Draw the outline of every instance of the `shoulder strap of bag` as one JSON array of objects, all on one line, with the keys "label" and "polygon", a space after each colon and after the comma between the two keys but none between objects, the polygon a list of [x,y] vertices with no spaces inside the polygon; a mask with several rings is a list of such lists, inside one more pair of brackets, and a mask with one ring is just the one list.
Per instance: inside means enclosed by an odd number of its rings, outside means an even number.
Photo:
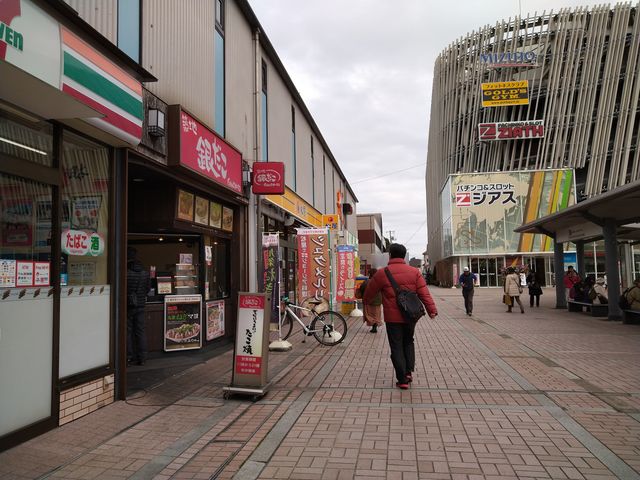
[{"label": "shoulder strap of bag", "polygon": [[391,273],[387,267],[385,267],[384,271],[392,286],[395,292],[397,293],[399,289],[399,287],[395,280],[391,274]]}]

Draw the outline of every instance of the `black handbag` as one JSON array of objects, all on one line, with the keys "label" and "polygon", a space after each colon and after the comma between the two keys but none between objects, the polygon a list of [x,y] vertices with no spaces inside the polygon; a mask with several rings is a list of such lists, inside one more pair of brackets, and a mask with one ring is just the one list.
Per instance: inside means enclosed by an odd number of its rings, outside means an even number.
[{"label": "black handbag", "polygon": [[401,289],[395,281],[388,268],[384,268],[385,272],[395,292],[397,305],[404,319],[409,323],[415,323],[426,314],[424,305],[418,296],[417,293],[409,290]]}]

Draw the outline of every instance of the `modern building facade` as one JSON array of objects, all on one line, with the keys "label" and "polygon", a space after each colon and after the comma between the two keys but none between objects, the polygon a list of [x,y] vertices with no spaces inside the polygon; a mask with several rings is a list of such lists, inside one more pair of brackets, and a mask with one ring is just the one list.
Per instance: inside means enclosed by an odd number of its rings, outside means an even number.
[{"label": "modern building facade", "polygon": [[[357,244],[356,198],[331,151],[255,15],[245,0],[200,0],[192,2],[108,0],[13,0],[0,3],[0,21],[5,33],[0,41],[0,255],[0,450],[127,396],[127,323],[126,280],[127,248],[133,246],[152,279],[144,314],[149,354],[178,357],[184,349],[213,347],[234,338],[238,291],[256,291],[259,287],[262,232],[280,232],[284,289],[295,291],[297,265],[295,227],[324,227],[323,213],[339,216],[337,242]],[[188,308],[201,319],[199,334],[186,342],[172,342],[167,329],[165,298],[176,295],[197,298]],[[253,195],[250,172],[255,162],[285,163],[285,195]]]},{"label": "modern building facade", "polygon": [[[501,269],[509,265],[530,265],[547,285],[553,282],[552,244],[546,236],[512,233],[517,226],[640,178],[640,149],[637,142],[640,125],[640,32],[639,5],[626,4],[570,9],[502,21],[481,28],[455,41],[438,56],[434,70],[426,177],[428,220],[428,253],[438,281],[449,286],[464,265],[479,273],[482,286],[500,285]],[[604,246],[600,243],[585,245],[585,274],[603,275],[604,270]],[[625,248],[628,266],[634,270],[640,258],[639,247]],[[564,263],[575,263],[575,254],[569,246]]]}]

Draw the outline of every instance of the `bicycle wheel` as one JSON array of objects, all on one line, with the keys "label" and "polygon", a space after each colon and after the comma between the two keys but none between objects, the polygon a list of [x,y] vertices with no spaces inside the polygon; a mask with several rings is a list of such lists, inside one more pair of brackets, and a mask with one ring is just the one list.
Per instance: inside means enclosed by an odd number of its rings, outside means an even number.
[{"label": "bicycle wheel", "polygon": [[[282,335],[281,339],[286,340],[290,335],[292,330],[293,324],[292,320],[288,314],[285,315],[282,321],[281,334]],[[269,328],[270,328],[269,335],[269,342],[277,341],[279,339],[278,330],[278,322],[271,322]]]},{"label": "bicycle wheel", "polygon": [[347,322],[341,314],[333,311],[326,311],[317,315],[313,320],[310,327],[316,340],[320,343],[324,345],[332,346],[342,342],[346,336],[347,332]]}]

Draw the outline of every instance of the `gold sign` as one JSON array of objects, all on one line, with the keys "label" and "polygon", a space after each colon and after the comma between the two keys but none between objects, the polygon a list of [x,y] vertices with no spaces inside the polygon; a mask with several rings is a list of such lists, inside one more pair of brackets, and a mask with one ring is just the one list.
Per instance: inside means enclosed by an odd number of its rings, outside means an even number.
[{"label": "gold sign", "polygon": [[482,97],[482,107],[502,106],[523,105],[529,105],[528,84],[528,79],[521,81],[481,83]]},{"label": "gold sign", "polygon": [[284,195],[265,195],[265,198],[271,203],[283,209],[295,217],[312,226],[317,227],[323,227],[323,215],[289,188],[287,186]]}]

